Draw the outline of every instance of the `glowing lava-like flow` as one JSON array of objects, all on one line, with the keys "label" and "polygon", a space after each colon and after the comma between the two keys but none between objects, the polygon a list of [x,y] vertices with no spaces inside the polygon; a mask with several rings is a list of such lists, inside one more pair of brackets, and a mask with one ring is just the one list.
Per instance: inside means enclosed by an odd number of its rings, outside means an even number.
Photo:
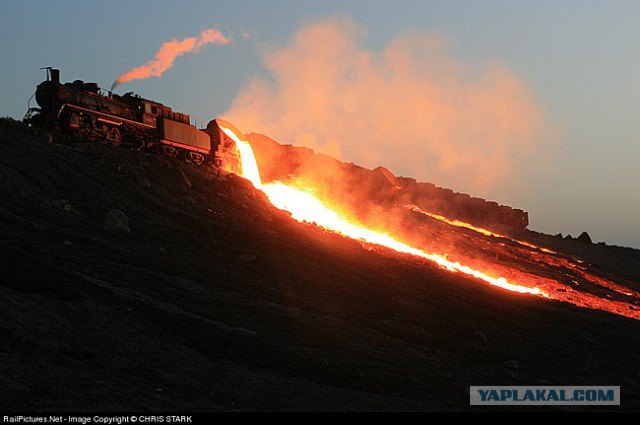
[{"label": "glowing lava-like flow", "polygon": [[388,235],[374,231],[341,217],[337,212],[329,208],[320,200],[309,192],[278,182],[264,184],[261,180],[258,166],[250,144],[243,140],[231,130],[220,125],[223,132],[235,142],[239,157],[239,165],[241,175],[251,181],[255,187],[262,190],[267,196],[272,204],[278,208],[289,211],[294,219],[317,224],[322,227],[349,237],[369,243],[386,247],[396,251],[409,254],[429,260],[450,271],[462,273],[482,280],[490,284],[507,290],[525,294],[531,294],[549,297],[546,293],[536,287],[532,288],[507,281],[504,277],[494,277],[465,265],[447,260],[445,256],[426,252],[399,241]]},{"label": "glowing lava-like flow", "polygon": [[527,242],[511,238],[507,236],[493,232],[489,230],[475,226],[465,222],[456,219],[452,220],[441,215],[435,214],[425,211],[415,205],[411,205],[406,207],[411,210],[446,223],[452,226],[466,228],[487,236],[499,238],[508,239],[514,242],[527,247],[537,249],[549,254],[557,254],[556,252]]}]

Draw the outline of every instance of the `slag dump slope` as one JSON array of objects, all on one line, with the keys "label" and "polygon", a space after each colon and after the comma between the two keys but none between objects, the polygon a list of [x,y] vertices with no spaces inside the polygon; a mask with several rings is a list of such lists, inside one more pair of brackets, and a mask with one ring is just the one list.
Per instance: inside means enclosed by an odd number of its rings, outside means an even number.
[{"label": "slag dump slope", "polygon": [[388,170],[381,166],[371,170],[349,163],[344,163],[324,154],[317,153],[308,148],[283,145],[261,134],[251,133],[246,136],[253,148],[265,181],[278,180],[285,180],[292,175],[315,186],[328,197],[335,199],[342,205],[348,205],[358,211],[363,204],[368,205],[372,203],[385,204],[415,205],[427,211],[489,228],[500,228],[505,227],[523,229],[528,226],[528,215],[525,211],[475,197],[437,186],[431,183],[419,182],[412,178],[395,176]]},{"label": "slag dump slope", "polygon": [[640,361],[639,322],[496,290],[398,254],[364,250],[359,243],[295,221],[268,205],[263,195],[242,179],[217,174],[214,169],[186,166],[168,158],[40,134],[3,119],[0,123],[0,356],[0,410],[91,410],[98,411],[183,410],[470,410],[466,389],[469,385],[522,384],[565,385],[586,384],[621,385],[624,409],[639,409],[637,367]]},{"label": "slag dump slope", "polygon": [[[525,231],[514,221],[517,216],[525,222],[523,212],[424,183],[418,183],[414,180],[396,177],[381,166],[371,171],[353,164],[344,163],[306,148],[282,145],[264,136],[252,133],[248,138],[253,147],[264,180],[278,180],[303,190],[310,190],[330,208],[370,229],[387,234],[453,262],[459,263],[494,277],[501,277],[517,288],[535,288],[545,297],[592,309],[598,309],[640,320],[640,286],[637,282],[639,261],[630,261],[631,266],[615,267],[603,267],[580,257],[584,251],[581,246],[592,246],[591,242],[581,237],[556,249],[558,239]],[[598,251],[600,246],[585,251]]]}]

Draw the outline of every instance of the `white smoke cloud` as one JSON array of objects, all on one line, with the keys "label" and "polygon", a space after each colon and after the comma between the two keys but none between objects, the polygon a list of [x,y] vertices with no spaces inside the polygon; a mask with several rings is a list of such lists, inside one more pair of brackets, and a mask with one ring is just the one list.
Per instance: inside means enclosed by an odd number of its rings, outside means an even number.
[{"label": "white smoke cloud", "polygon": [[243,130],[263,133],[281,142],[311,147],[344,160],[371,167],[383,164],[395,172],[475,194],[488,194],[499,184],[520,178],[532,159],[546,155],[551,137],[543,113],[526,84],[506,67],[495,61],[474,67],[456,61],[447,53],[445,37],[417,31],[391,40],[382,51],[371,51],[360,44],[367,31],[346,17],[338,16],[311,23],[299,29],[286,46],[274,48],[263,54],[263,63],[271,78],[253,77],[241,90],[224,116]]}]

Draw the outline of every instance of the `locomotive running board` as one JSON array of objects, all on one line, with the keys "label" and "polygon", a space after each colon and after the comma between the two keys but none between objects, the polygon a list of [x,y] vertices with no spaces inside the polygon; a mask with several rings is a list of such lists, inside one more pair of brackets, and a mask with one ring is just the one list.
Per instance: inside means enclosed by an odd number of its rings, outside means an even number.
[{"label": "locomotive running board", "polygon": [[123,122],[119,122],[105,118],[99,117],[97,119],[98,122],[114,125],[121,125],[122,123]]},{"label": "locomotive running board", "polygon": [[63,104],[58,113],[58,119],[62,111],[66,108],[77,110],[91,114],[98,115],[100,119],[106,120],[111,118],[111,121],[107,121],[116,125],[120,125],[125,122],[134,125],[153,129],[156,128],[155,126],[119,117],[101,112],[78,106],[65,103]]}]

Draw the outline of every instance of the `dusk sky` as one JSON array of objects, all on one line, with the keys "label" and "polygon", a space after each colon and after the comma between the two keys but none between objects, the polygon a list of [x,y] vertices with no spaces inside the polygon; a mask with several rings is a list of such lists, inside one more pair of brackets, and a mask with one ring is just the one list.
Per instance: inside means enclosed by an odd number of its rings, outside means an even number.
[{"label": "dusk sky", "polygon": [[0,115],[22,119],[35,86],[44,78],[43,66],[60,67],[62,81],[92,80],[107,90],[122,73],[151,61],[163,43],[197,36],[207,29],[215,29],[231,42],[203,44],[197,51],[176,57],[172,67],[158,77],[125,82],[114,90],[121,95],[130,90],[206,122],[218,116],[228,119],[243,131],[263,133],[283,143],[303,144],[369,168],[382,164],[393,172],[529,211],[530,229],[550,234],[588,232],[594,241],[640,248],[640,166],[640,1],[513,1],[402,1],[307,1],[45,1],[3,0],[0,4],[1,65],[0,70]]}]

